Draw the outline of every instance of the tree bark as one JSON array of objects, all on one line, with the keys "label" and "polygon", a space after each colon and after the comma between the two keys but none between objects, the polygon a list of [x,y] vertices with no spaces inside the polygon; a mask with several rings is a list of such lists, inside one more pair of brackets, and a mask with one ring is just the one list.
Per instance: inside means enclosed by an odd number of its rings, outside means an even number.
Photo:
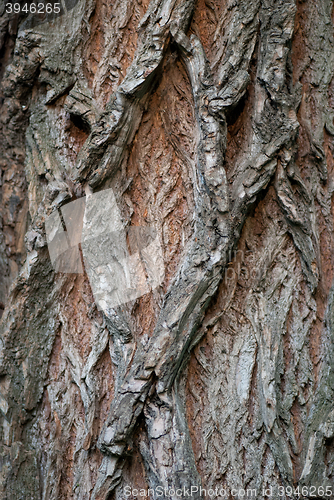
[{"label": "tree bark", "polygon": [[334,48],[332,3],[328,0],[134,0],[65,0],[59,12],[42,15],[10,12],[4,2],[0,8],[1,85],[0,244],[0,389],[1,499],[54,499],[101,500],[146,497],[176,498],[329,498],[334,496],[334,287],[333,224]]}]

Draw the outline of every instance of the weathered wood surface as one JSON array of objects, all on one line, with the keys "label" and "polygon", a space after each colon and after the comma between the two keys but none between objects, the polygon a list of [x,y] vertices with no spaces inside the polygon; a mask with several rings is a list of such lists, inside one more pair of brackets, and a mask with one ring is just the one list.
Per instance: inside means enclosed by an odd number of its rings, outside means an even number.
[{"label": "weathered wood surface", "polygon": [[[333,230],[333,90],[334,50],[332,4],[329,0],[300,1],[288,0],[210,1],[177,0],[127,1],[80,0],[65,13],[44,23],[5,14],[1,4],[1,133],[0,306],[2,311],[0,353],[1,499],[125,499],[124,488],[223,488],[231,494],[232,488],[256,489],[256,498],[265,498],[262,489],[295,486],[334,487],[334,443]],[[50,264],[44,220],[69,202],[102,189],[113,189],[125,227],[153,225],[162,242],[165,267],[165,281],[150,293],[120,306],[99,311],[94,301],[95,285],[85,274],[56,273]]]}]

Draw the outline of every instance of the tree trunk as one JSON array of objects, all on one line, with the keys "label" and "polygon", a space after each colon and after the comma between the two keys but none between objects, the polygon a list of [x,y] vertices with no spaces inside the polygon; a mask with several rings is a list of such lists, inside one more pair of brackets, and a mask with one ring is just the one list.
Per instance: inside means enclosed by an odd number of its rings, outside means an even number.
[{"label": "tree trunk", "polygon": [[32,499],[123,500],[127,498],[275,498],[334,498],[334,242],[333,223],[334,49],[332,3],[328,0],[139,0],[64,0],[45,14],[21,12],[16,14],[4,1],[0,8],[1,85],[0,244],[0,370],[1,500]]}]

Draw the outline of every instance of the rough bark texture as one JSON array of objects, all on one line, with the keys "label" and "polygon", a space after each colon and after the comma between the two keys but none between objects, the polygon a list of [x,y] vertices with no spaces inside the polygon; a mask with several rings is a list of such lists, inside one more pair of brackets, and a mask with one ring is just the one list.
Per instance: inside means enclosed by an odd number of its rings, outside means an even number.
[{"label": "rough bark texture", "polygon": [[[1,106],[0,151],[0,346],[1,500],[32,499],[125,500],[125,487],[140,489],[168,488],[161,498],[180,498],[174,491],[193,487],[193,499],[203,498],[198,488],[225,489],[227,498],[243,498],[242,489],[254,489],[256,499],[297,497],[277,488],[304,487],[305,497],[324,497],[334,490],[334,246],[332,195],[334,191],[334,86],[334,46],[331,0],[134,0],[66,0],[60,14],[43,18],[5,13],[5,1],[0,7]],[[57,272],[50,261],[45,224],[71,202],[104,191],[114,193],[124,227],[152,226],[162,244],[165,272],[163,282],[152,291],[114,308],[88,270],[77,273]],[[96,260],[105,252],[104,244],[96,245]]]}]

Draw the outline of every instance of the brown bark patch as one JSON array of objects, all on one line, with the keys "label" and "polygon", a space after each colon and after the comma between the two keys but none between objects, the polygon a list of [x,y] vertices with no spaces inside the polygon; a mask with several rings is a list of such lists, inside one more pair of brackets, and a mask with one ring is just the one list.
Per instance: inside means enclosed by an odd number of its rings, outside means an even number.
[{"label": "brown bark patch", "polygon": [[125,76],[128,68],[133,60],[137,46],[138,38],[138,25],[145,12],[148,5],[147,0],[134,2],[130,0],[109,3],[102,0],[98,0],[90,19],[90,35],[84,49],[84,72],[90,87],[95,91],[97,99],[104,105]]},{"label": "brown bark patch", "polygon": [[[191,92],[187,76],[183,67],[172,54],[166,62],[162,78],[157,89],[150,99],[141,124],[132,145],[127,166],[127,178],[132,181],[124,195],[131,214],[131,224],[135,226],[153,225],[160,236],[164,253],[165,275],[162,291],[165,292],[178,267],[180,260],[192,233],[191,214],[194,206],[191,173],[191,165],[194,160],[194,151],[196,147],[194,137],[194,121]],[[147,296],[137,300],[134,317],[134,321],[138,326],[138,331],[148,333],[152,332],[159,307],[157,297],[153,295],[154,299]]]},{"label": "brown bark patch", "polygon": [[[94,303],[94,299],[87,276],[78,274],[79,275],[69,275],[63,292],[64,300],[62,310],[67,319],[68,325],[68,334],[83,359],[87,359],[91,348],[91,331],[90,327],[91,323],[89,316],[91,307],[95,311]],[[101,322],[102,313],[96,312],[96,319]]]},{"label": "brown bark patch", "polygon": [[222,49],[221,41],[224,34],[223,24],[226,20],[227,10],[227,1],[211,0],[199,0],[196,7],[190,29],[194,33],[200,38],[206,54],[211,63],[215,60],[217,56],[221,56],[221,47]]}]

